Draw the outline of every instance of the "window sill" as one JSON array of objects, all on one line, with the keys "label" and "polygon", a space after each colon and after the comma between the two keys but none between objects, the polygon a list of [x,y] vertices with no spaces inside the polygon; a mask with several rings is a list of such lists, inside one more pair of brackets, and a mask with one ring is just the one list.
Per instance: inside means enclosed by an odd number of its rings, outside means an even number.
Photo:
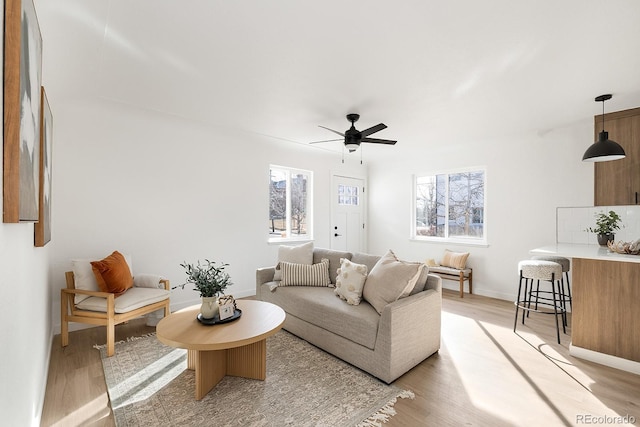
[{"label": "window sill", "polygon": [[268,239],[267,243],[270,245],[279,245],[285,243],[300,243],[300,244],[314,241],[314,239],[310,237],[307,237],[303,238],[272,238]]},{"label": "window sill", "polygon": [[481,247],[489,247],[488,241],[484,240],[456,239],[454,238],[440,238],[418,237],[411,237],[409,240],[413,242],[450,245],[464,246]]}]

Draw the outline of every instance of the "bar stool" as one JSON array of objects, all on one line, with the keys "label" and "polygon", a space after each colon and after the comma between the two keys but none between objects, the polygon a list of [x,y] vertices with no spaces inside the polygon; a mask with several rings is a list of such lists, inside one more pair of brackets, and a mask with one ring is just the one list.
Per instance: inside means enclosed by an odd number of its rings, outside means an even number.
[{"label": "bar stool", "polygon": [[[557,340],[560,345],[560,337],[558,316],[564,316],[566,311],[559,297],[562,284],[562,269],[561,265],[555,262],[540,260],[525,260],[519,262],[518,266],[520,279],[517,298],[515,302],[516,309],[514,321],[514,333],[516,330],[519,310],[522,309],[522,324],[525,325],[525,313],[534,312],[554,315],[556,326],[557,336]],[[551,291],[543,291],[539,290],[540,281],[551,283]],[[531,305],[531,300],[534,295],[536,298],[536,304],[532,309]],[[566,335],[566,330],[564,321],[562,323],[563,331]],[[533,290],[534,281],[537,281],[537,289]],[[523,290],[523,278],[524,280],[524,293]],[[541,308],[538,305],[546,307]],[[555,290],[557,285],[558,291]],[[547,295],[551,295],[550,299]]]},{"label": "bar stool", "polygon": [[548,261],[555,262],[561,265],[564,276],[562,279],[561,298],[562,303],[565,310],[565,314],[563,318],[565,325],[567,325],[567,318],[566,314],[567,308],[567,302],[570,308],[572,305],[572,300],[570,283],[569,278],[570,265],[571,263],[569,259],[564,257],[556,256],[541,255],[539,256],[533,256],[532,259],[537,260],[543,260]]}]

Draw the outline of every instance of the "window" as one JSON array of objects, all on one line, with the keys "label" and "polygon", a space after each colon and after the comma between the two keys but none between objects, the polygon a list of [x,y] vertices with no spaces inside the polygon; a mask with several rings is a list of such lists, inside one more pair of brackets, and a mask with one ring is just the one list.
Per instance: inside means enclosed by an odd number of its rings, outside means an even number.
[{"label": "window", "polygon": [[338,186],[338,205],[345,205],[358,206],[360,201],[359,196],[359,188],[356,186],[352,186],[340,184]]},{"label": "window", "polygon": [[412,229],[412,237],[417,239],[457,241],[482,244],[486,244],[485,209],[485,194],[486,174],[484,169],[477,169],[430,175],[416,176],[414,187],[415,196],[414,223]]},{"label": "window", "polygon": [[271,165],[270,170],[269,195],[269,241],[298,240],[312,240],[311,214],[312,186],[312,172],[308,171]]}]

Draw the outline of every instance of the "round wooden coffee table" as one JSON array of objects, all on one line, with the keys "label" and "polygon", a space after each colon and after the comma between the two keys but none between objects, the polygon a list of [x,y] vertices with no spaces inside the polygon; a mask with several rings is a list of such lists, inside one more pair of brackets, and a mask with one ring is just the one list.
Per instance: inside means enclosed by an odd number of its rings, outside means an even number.
[{"label": "round wooden coffee table", "polygon": [[187,365],[189,369],[195,370],[196,382],[195,398],[200,401],[225,375],[237,376],[261,380],[266,379],[266,338],[273,335],[282,328],[286,315],[284,311],[276,305],[266,302],[254,300],[236,300],[237,306],[242,312],[241,318],[228,323],[212,325],[202,325],[196,317],[200,310],[200,305],[191,306],[171,314],[160,321],[156,328],[156,336],[163,344],[188,350]]}]

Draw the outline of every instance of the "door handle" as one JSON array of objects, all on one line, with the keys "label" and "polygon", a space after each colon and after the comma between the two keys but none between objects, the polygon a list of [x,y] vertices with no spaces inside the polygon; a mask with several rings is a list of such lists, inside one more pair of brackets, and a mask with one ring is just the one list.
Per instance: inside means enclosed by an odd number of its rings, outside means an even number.
[{"label": "door handle", "polygon": [[334,232],[334,237],[338,237],[343,235],[336,233],[335,234]]}]

